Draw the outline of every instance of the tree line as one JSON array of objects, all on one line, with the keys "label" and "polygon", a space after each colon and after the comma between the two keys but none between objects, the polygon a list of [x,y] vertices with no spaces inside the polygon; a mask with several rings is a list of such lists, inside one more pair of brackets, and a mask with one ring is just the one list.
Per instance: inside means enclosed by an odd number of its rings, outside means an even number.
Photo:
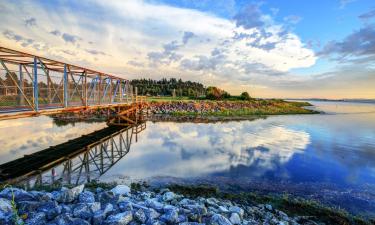
[{"label": "tree line", "polygon": [[174,96],[189,97],[199,99],[222,100],[250,100],[250,96],[247,92],[243,92],[240,96],[232,96],[227,92],[219,88],[212,86],[206,87],[202,84],[198,82],[187,81],[183,81],[180,79],[172,78],[168,79],[164,78],[160,80],[144,79],[133,79],[130,84],[138,88],[138,95],[163,96]]}]

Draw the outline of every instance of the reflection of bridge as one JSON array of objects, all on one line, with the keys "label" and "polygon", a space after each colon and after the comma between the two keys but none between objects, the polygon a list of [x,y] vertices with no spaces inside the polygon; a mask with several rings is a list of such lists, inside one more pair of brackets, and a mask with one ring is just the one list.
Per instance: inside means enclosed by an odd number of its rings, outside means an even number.
[{"label": "reflection of bridge", "polygon": [[84,136],[75,139],[23,157],[7,163],[0,165],[0,183],[11,183],[23,184],[27,187],[49,183],[79,184],[99,177],[107,171],[124,156],[129,152],[133,137],[137,139],[137,135],[146,128],[146,122],[138,122],[134,125],[122,126],[121,125],[111,126]]},{"label": "reflection of bridge", "polygon": [[69,111],[76,111],[93,108],[108,108],[118,112],[117,107],[122,107],[121,110],[142,106],[144,102],[144,97],[137,95],[137,89],[132,87],[128,80],[115,76],[89,69],[37,56],[22,52],[0,47],[0,119],[5,119],[44,114],[48,114]]}]

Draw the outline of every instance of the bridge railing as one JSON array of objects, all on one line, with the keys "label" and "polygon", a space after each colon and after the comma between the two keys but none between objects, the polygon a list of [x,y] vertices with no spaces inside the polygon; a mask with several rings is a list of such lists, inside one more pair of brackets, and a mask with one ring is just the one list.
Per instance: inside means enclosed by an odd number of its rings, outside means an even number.
[{"label": "bridge railing", "polygon": [[32,111],[37,112],[41,110],[55,108],[84,107],[97,105],[101,105],[131,103],[137,101],[136,92],[128,80],[115,76],[85,68],[21,52],[5,48],[0,46],[0,113],[23,111]]}]

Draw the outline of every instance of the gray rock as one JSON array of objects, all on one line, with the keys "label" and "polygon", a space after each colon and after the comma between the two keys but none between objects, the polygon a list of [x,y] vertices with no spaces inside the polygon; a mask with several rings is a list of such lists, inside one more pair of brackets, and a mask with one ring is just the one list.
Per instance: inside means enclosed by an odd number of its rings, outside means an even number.
[{"label": "gray rock", "polygon": [[239,215],[240,214],[234,213],[232,213],[229,219],[231,223],[237,225],[241,224],[241,219]]},{"label": "gray rock", "polygon": [[95,225],[101,225],[106,218],[106,216],[103,210],[101,210],[96,212],[95,212],[92,218],[92,224]]},{"label": "gray rock", "polygon": [[104,212],[106,216],[114,210],[114,208],[112,204],[108,203],[103,207],[103,212]]},{"label": "gray rock", "polygon": [[124,195],[129,196],[131,195],[130,191],[131,191],[129,187],[125,185],[117,185],[115,188],[111,189],[111,193],[112,192],[116,195]]},{"label": "gray rock", "polygon": [[45,213],[48,220],[52,220],[53,219],[60,214],[61,214],[62,210],[62,207],[58,205],[56,201],[50,201],[48,202],[41,202],[41,203],[36,211]]},{"label": "gray rock", "polygon": [[93,215],[93,214],[88,205],[84,203],[80,203],[74,208],[73,212],[73,216],[78,218],[85,219],[85,220],[90,219]]},{"label": "gray rock", "polygon": [[104,222],[105,225],[125,225],[131,222],[133,219],[132,213],[129,211],[127,212],[125,212],[113,215],[110,215]]},{"label": "gray rock", "polygon": [[231,206],[229,209],[229,211],[233,213],[237,213],[240,217],[241,218],[243,218],[244,212],[245,211],[241,208],[237,206]]},{"label": "gray rock", "polygon": [[149,199],[145,201],[146,205],[146,206],[154,209],[160,212],[163,210],[164,205],[156,200],[157,199]]},{"label": "gray rock", "polygon": [[43,212],[37,212],[39,213],[34,213],[30,215],[28,219],[26,219],[25,224],[26,225],[45,225],[47,222],[46,218],[46,214]]},{"label": "gray rock", "polygon": [[201,216],[207,214],[207,208],[201,205],[187,205],[183,206],[185,207],[191,211],[193,213]]},{"label": "gray rock", "polygon": [[219,206],[218,209],[221,213],[229,213],[229,210],[224,206]]},{"label": "gray rock", "polygon": [[17,207],[19,214],[22,214],[36,212],[39,207],[41,203],[37,201],[21,201],[17,203]]},{"label": "gray rock", "polygon": [[207,200],[206,198],[206,203],[210,206],[212,206],[217,207],[218,201],[217,199],[213,198],[208,198]]},{"label": "gray rock", "polygon": [[232,225],[232,223],[225,217],[219,214],[215,214],[211,217],[210,224],[213,225]]},{"label": "gray rock", "polygon": [[91,203],[95,202],[95,197],[93,193],[89,191],[85,191],[79,194],[79,198],[78,198],[80,203]]},{"label": "gray rock", "polygon": [[71,213],[72,211],[72,210],[71,206],[65,204],[61,204],[59,205],[61,208],[61,213],[64,213],[62,214],[67,213]]},{"label": "gray rock", "polygon": [[204,223],[192,222],[181,222],[183,223],[179,223],[179,225],[206,225]]},{"label": "gray rock", "polygon": [[141,208],[137,210],[134,214],[135,219],[141,223],[142,223],[142,224],[146,222],[147,218],[146,214],[142,208]]},{"label": "gray rock", "polygon": [[56,199],[59,202],[65,203],[69,203],[72,202],[78,198],[78,197],[82,192],[84,188],[84,185],[80,185],[80,186],[75,187],[71,189],[63,188],[62,189]]},{"label": "gray rock", "polygon": [[266,207],[264,208],[270,211],[274,210],[273,209],[272,205],[267,204],[263,207]]},{"label": "gray rock", "polygon": [[172,210],[169,210],[164,214],[160,217],[160,220],[167,223],[173,224],[177,223],[178,219],[178,211],[174,209],[170,209]]},{"label": "gray rock", "polygon": [[130,211],[134,210],[133,209],[132,202],[129,201],[126,201],[118,203],[118,206],[121,212]]},{"label": "gray rock", "polygon": [[16,202],[21,201],[33,201],[37,200],[33,195],[21,189],[17,188],[9,187],[11,188],[6,188],[1,191],[0,194],[0,198],[5,198],[9,200],[12,200],[14,196],[14,199]]},{"label": "gray rock", "polygon": [[12,205],[10,200],[4,198],[0,198],[0,212],[4,214],[8,214],[12,213]]},{"label": "gray rock", "polygon": [[158,218],[160,215],[157,211],[151,208],[149,209],[144,211],[146,214],[147,218],[154,219]]},{"label": "gray rock", "polygon": [[175,194],[172,192],[167,192],[163,194],[162,199],[164,202],[168,202],[173,200],[175,198]]},{"label": "gray rock", "polygon": [[101,204],[104,205],[108,203],[109,203],[113,204],[117,202],[115,197],[113,193],[112,192],[108,192],[104,191],[98,194],[98,199]]}]

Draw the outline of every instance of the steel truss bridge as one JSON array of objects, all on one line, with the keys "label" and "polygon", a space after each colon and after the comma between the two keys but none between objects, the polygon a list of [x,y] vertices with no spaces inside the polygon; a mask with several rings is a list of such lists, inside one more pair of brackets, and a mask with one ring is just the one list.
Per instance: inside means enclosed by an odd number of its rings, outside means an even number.
[{"label": "steel truss bridge", "polygon": [[137,89],[132,87],[128,80],[109,74],[78,66],[22,52],[6,48],[0,46],[0,119],[6,119],[45,114],[50,114],[68,111],[76,111],[93,108],[109,108],[119,106],[127,106],[143,104],[146,99],[142,96],[137,96]]},{"label": "steel truss bridge", "polygon": [[138,134],[146,128],[146,123],[141,120],[136,124],[125,126],[110,126],[92,133],[46,149],[0,165],[0,183],[23,185],[25,189],[35,186],[57,184],[72,184],[76,185],[94,180],[98,178],[105,173],[128,153],[134,138],[137,143],[138,139]]}]

